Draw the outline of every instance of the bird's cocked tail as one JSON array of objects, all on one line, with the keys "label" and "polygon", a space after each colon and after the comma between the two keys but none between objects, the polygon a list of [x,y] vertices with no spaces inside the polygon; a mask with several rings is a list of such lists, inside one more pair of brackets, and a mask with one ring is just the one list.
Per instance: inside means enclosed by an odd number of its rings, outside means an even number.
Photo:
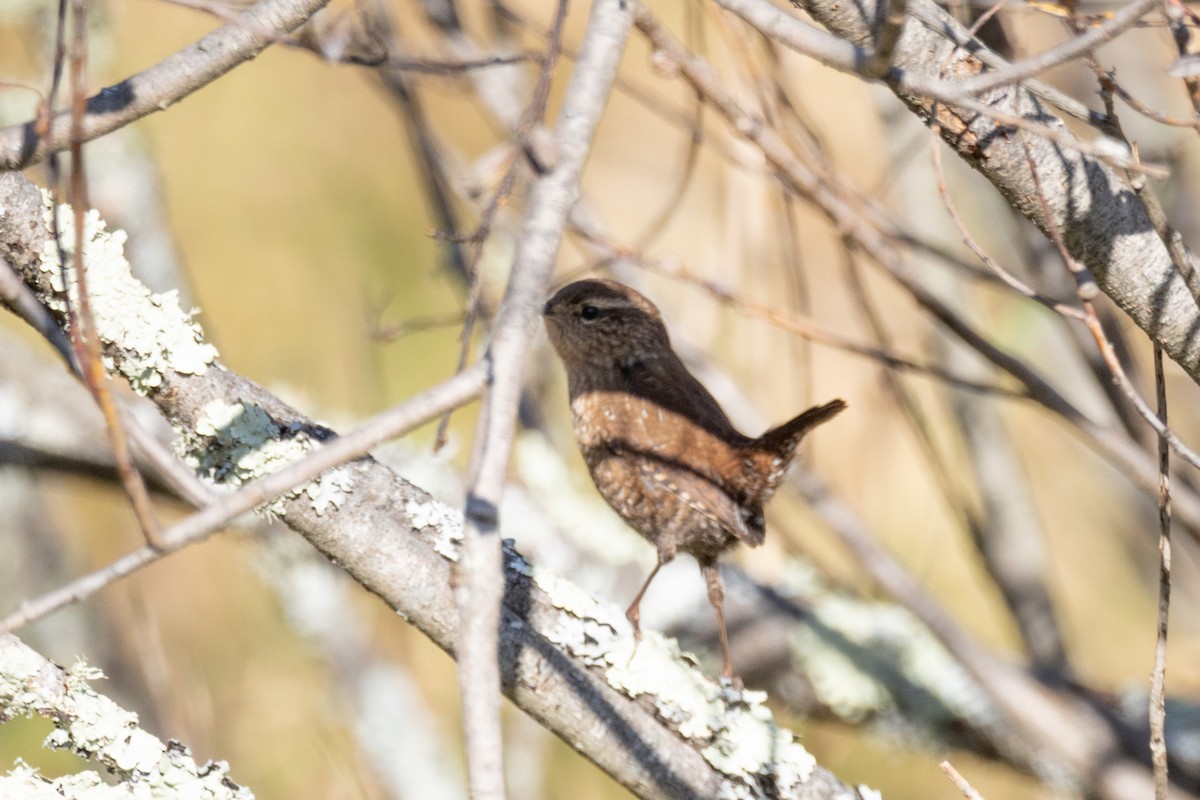
[{"label": "bird's cocked tail", "polygon": [[840,398],[828,403],[808,409],[789,421],[769,430],[749,445],[751,464],[747,465],[746,477],[750,483],[760,482],[751,496],[755,496],[762,502],[772,495],[781,482],[800,442],[808,431],[832,418],[847,408],[847,403]]}]

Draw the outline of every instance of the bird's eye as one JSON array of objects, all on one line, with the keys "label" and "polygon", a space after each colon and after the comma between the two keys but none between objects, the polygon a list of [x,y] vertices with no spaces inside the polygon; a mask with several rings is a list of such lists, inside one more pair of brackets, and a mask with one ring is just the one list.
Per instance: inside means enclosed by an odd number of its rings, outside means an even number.
[{"label": "bird's eye", "polygon": [[583,320],[588,322],[593,321],[600,316],[600,309],[591,305],[584,305],[581,310],[580,315]]}]

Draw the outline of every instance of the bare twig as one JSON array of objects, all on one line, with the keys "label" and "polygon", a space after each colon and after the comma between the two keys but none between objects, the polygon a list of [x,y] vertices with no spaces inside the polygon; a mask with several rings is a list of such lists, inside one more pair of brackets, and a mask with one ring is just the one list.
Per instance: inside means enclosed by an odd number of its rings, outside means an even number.
[{"label": "bare twig", "polygon": [[[999,125],[1016,127],[1070,149],[1122,168],[1160,177],[1165,174],[1162,169],[1138,162],[1128,154],[1116,152],[1109,142],[1089,142],[1079,139],[1064,128],[1041,124],[1025,116],[1009,113],[975,98],[974,93],[963,89],[964,83],[929,77],[914,71],[894,66],[884,80],[896,91],[940,102],[981,115]],[[871,55],[865,50],[806,24],[765,0],[717,0],[718,4],[741,17],[768,36],[791,48],[836,69],[869,78],[863,66]],[[1139,0],[1140,5],[1151,0]]]},{"label": "bare twig", "polygon": [[[965,492],[957,480],[958,469],[952,469],[939,451],[929,418],[924,412],[918,396],[891,371],[884,371],[881,376],[888,393],[906,422],[931,471],[944,500],[961,526],[976,541],[980,541],[990,531],[989,520],[982,518],[972,506]],[[861,268],[848,248],[843,248],[847,282],[864,318],[874,333],[876,339],[888,350],[892,350],[889,333],[879,312],[868,293],[861,272]],[[960,393],[949,393],[956,401],[954,407],[967,404]],[[945,364],[951,361],[947,358],[941,358]]]},{"label": "bare twig", "polygon": [[[1169,449],[1167,439],[1160,435],[1158,441],[1160,483],[1158,503],[1160,529],[1159,544],[1160,566],[1158,612],[1154,662],[1149,700],[1150,749],[1155,779],[1155,800],[1167,800],[1169,789],[1168,756],[1165,735],[1165,688],[1166,654],[1171,588],[1171,521],[1169,459]],[[1163,426],[1167,425],[1167,403],[1162,350],[1156,342],[1154,356],[1158,417]]]},{"label": "bare twig", "polygon": [[1113,93],[1127,104],[1133,110],[1147,118],[1165,125],[1176,127],[1188,127],[1200,132],[1200,119],[1194,116],[1189,118],[1177,117],[1166,114],[1151,107],[1138,99],[1116,81],[1112,72],[1098,75],[1102,89]]},{"label": "bare twig", "polygon": [[[1166,0],[1163,5],[1166,19],[1179,55],[1185,58],[1189,56],[1189,46],[1192,39],[1191,27],[1188,23],[1189,11],[1182,0]],[[1183,78],[1193,109],[1200,114],[1200,77],[1193,75]]]},{"label": "bare twig", "polygon": [[[100,92],[87,100],[88,111],[82,120],[79,140],[90,141],[147,115],[164,109],[255,56],[271,43],[270,37],[257,33],[259,29],[290,31],[296,29],[329,0],[262,0],[232,21],[152,67]],[[0,169],[9,170],[27,166],[67,147],[70,140],[69,112],[61,112],[40,122],[36,120],[0,129]]]},{"label": "bare twig", "polygon": [[236,518],[339,465],[359,457],[372,448],[435,418],[446,410],[469,402],[483,391],[486,367],[480,363],[366,422],[344,435],[324,443],[304,458],[268,476],[249,483],[163,531],[161,548],[144,547],[37,599],[24,602],[0,622],[0,633],[14,630],[65,606],[78,601],[166,555],[207,537]]},{"label": "bare twig", "polygon": [[453,75],[474,70],[517,64],[527,62],[541,62],[541,56],[532,53],[526,54],[483,56],[474,59],[448,60],[429,58],[393,58],[377,59],[349,56],[343,57],[341,61],[365,66],[378,67],[401,71],[437,75]]},{"label": "bare twig", "polygon": [[[391,67],[391,55],[400,45],[388,6],[379,0],[371,0],[362,4],[366,34],[378,43],[388,57],[387,62],[377,67],[376,74],[396,103],[397,110],[405,126],[414,156],[414,163],[425,190],[423,194],[427,199],[438,229],[456,236],[460,233],[459,215],[449,194],[451,180],[440,143],[436,140],[421,97],[410,78],[401,71]],[[448,241],[441,255],[453,273],[465,278],[468,270],[467,261],[460,242]]]},{"label": "bare twig", "polygon": [[385,325],[374,326],[370,334],[373,340],[379,342],[392,342],[414,333],[463,324],[465,317],[461,312],[447,314],[426,316],[408,319]]},{"label": "bare twig", "polygon": [[[1050,223],[1047,228],[1050,237],[1060,252],[1064,265],[1075,279],[1080,300],[1085,316],[1083,322],[1095,340],[1114,380],[1138,413],[1186,462],[1200,470],[1200,457],[1178,438],[1167,426],[1163,424],[1133,386],[1103,328],[1092,302],[1099,291],[1091,274],[1071,254],[1057,226]],[[1051,216],[1036,162],[1027,145],[1025,151],[1027,164],[1045,219],[1050,220]]]},{"label": "bare twig", "polygon": [[[83,121],[86,113],[87,25],[87,1],[72,0],[72,44],[70,52],[70,78],[72,98],[70,125],[70,193],[74,216],[74,270],[78,308],[70,304],[69,282],[64,280],[68,302],[72,346],[86,386],[93,396],[104,417],[117,471],[144,537],[153,548],[161,545],[159,524],[143,479],[132,459],[126,432],[112,394],[108,375],[101,361],[101,347],[91,310],[85,259],[85,212],[89,207],[83,151]],[[60,258],[64,249],[59,245]]]},{"label": "bare twig", "polygon": [[[960,393],[950,393],[950,405],[975,474],[977,491],[985,509],[978,526],[970,529],[982,561],[1015,620],[1033,665],[1047,677],[1060,678],[1070,671],[1066,652],[1046,581],[1043,536],[1024,475],[996,410]],[[969,233],[950,197],[941,160],[940,141],[935,127],[930,136],[936,178],[942,201],[968,247],[1002,279],[1020,293],[1033,298],[1070,318],[1083,318],[1083,312],[1041,295],[1000,266]],[[957,371],[971,373],[971,360],[964,359],[965,351],[942,338],[946,362],[958,365]]]},{"label": "bare twig", "polygon": [[935,122],[931,127],[930,144],[939,193],[946,209],[968,248],[998,277],[1009,287],[1020,294],[1064,316],[1077,320],[1084,320],[1084,314],[1081,310],[1038,292],[1003,267],[982,248],[966,226],[949,195],[946,184],[939,137],[939,126]]},{"label": "bare twig", "polygon": [[907,4],[905,0],[886,0],[884,11],[879,30],[875,38],[875,46],[864,67],[866,75],[880,80],[892,70],[895,47],[900,38],[905,20]]},{"label": "bare twig", "polygon": [[964,796],[969,800],[984,800],[983,796],[976,791],[971,785],[953,766],[949,761],[944,760],[938,765],[946,774]]},{"label": "bare twig", "polygon": [[[547,50],[541,61],[537,80],[530,100],[518,117],[513,117],[511,109],[503,108],[504,104],[500,97],[492,96],[479,85],[480,93],[496,115],[506,126],[513,141],[514,155],[518,152],[524,153],[534,171],[542,172],[552,165],[556,157],[546,143],[550,141],[543,126],[553,74],[561,49],[561,39],[567,11],[567,0],[560,0],[547,39]],[[475,324],[483,311],[483,282],[478,266],[483,254],[483,243],[490,234],[498,212],[514,190],[522,160],[514,157],[509,164],[502,180],[483,211],[479,225],[469,240],[476,246],[467,274],[469,285],[466,318],[460,336],[460,351],[456,369],[462,369],[467,359]],[[447,414],[439,424],[435,446],[435,450],[444,444],[449,421]],[[460,27],[454,30],[459,47],[473,47]]]},{"label": "bare twig", "polygon": [[[631,237],[637,249],[644,249],[658,239],[681,205],[695,176],[704,141],[704,119],[705,103],[701,93],[693,91],[691,95],[691,106],[688,119],[680,122],[680,127],[689,134],[686,150],[681,160],[679,175],[667,200],[641,232]],[[689,5],[685,7],[689,24],[688,29],[692,36],[701,38],[703,30],[703,16],[696,6]]]},{"label": "bare twig", "polygon": [[807,340],[870,359],[891,370],[927,376],[957,388],[982,394],[1015,399],[1030,399],[1028,393],[994,384],[970,379],[935,365],[925,364],[897,354],[890,350],[850,339],[823,326],[806,316],[781,312],[772,305],[753,301],[717,283],[699,277],[678,265],[666,265],[640,255],[624,252],[624,257],[633,259],[642,267],[698,287],[742,313],[765,321],[772,326],[797,335]]},{"label": "bare twig", "polygon": [[614,79],[632,19],[631,9],[620,0],[598,0],[593,5],[581,51],[566,94],[555,132],[556,158],[532,189],[523,233],[516,250],[513,269],[488,352],[491,386],[478,428],[465,512],[463,553],[460,565],[464,574],[457,592],[460,612],[459,675],[466,735],[469,787],[473,798],[499,798],[504,796],[499,723],[499,672],[496,660],[499,602],[504,590],[497,520],[529,337],[553,270],[567,218],[578,196],[580,175]]},{"label": "bare twig", "polygon": [[960,86],[963,91],[977,95],[998,87],[1027,79],[1058,65],[1066,63],[1094,50],[1134,25],[1143,16],[1160,4],[1162,0],[1137,0],[1125,6],[1108,21],[1048,50],[1000,69],[993,70],[963,81]]}]

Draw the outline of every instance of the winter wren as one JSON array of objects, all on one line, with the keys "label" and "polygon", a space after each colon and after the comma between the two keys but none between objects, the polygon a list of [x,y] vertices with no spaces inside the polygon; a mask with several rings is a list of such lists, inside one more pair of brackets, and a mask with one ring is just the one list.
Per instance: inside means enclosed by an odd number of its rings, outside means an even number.
[{"label": "winter wren", "polygon": [[597,489],[624,521],[657,547],[657,564],[625,613],[639,638],[639,602],[659,569],[681,551],[696,557],[706,582],[709,600],[715,608],[726,677],[733,678],[723,607],[724,591],[718,567],[718,556],[738,542],[754,547],[765,539],[763,505],[777,489],[804,433],[842,411],[847,405],[840,399],[811,409],[754,439],[737,432],[716,401],[675,354],[659,310],[643,296],[627,286],[607,280],[581,280],[562,288],[546,303],[543,313],[550,341],[566,367],[575,436]]}]

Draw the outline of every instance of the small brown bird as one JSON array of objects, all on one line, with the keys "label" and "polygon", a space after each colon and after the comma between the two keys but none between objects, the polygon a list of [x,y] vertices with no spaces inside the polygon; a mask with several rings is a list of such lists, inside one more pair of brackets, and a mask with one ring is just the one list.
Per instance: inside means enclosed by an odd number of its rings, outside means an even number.
[{"label": "small brown bird", "polygon": [[658,562],[625,613],[639,639],[639,602],[659,569],[681,551],[696,557],[716,612],[726,678],[734,678],[723,610],[724,590],[718,567],[718,556],[740,541],[754,548],[765,539],[763,505],[777,489],[805,432],[841,412],[847,405],[840,399],[811,409],[754,439],[737,432],[716,401],[675,354],[659,310],[641,294],[622,284],[605,280],[582,280],[561,288],[545,305],[543,313],[550,341],[566,367],[575,436],[597,489],[624,521],[657,547]]}]

